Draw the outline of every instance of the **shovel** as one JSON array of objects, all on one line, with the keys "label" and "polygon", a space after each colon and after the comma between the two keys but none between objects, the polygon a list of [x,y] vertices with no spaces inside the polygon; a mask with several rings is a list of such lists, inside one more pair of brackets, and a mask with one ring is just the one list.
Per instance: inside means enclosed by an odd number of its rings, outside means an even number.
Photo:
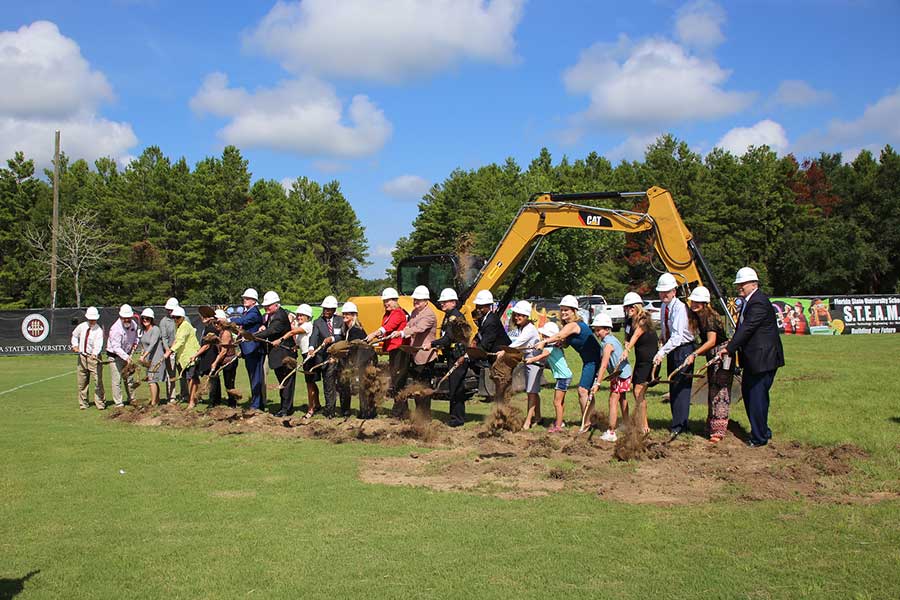
[{"label": "shovel", "polygon": [[679,367],[668,374],[668,378],[666,380],[662,380],[658,378],[651,380],[647,385],[648,388],[653,387],[661,383],[671,384],[675,376],[690,365],[686,360]]},{"label": "shovel", "polygon": [[458,360],[437,383],[434,387],[434,390],[437,391],[442,384],[446,381],[453,372],[466,361]]},{"label": "shovel", "polygon": [[227,367],[233,363],[239,358],[236,353],[229,361],[218,366],[215,371],[210,373],[210,377],[219,376],[217,375]]}]

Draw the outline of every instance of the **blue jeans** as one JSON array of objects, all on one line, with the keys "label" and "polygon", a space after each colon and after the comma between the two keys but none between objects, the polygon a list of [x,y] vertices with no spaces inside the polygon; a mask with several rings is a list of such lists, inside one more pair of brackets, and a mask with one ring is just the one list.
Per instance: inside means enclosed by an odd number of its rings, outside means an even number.
[{"label": "blue jeans", "polygon": [[251,391],[251,397],[250,408],[261,410],[265,408],[263,401],[263,389],[265,384],[264,377],[264,365],[265,355],[261,352],[253,352],[244,356],[245,364],[250,381]]}]

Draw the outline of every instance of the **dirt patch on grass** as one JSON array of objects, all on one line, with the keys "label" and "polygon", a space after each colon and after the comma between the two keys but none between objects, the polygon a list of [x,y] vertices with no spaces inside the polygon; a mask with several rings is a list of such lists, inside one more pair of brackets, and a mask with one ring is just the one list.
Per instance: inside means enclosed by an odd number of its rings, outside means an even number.
[{"label": "dirt patch on grass", "polygon": [[367,483],[420,486],[445,491],[453,490],[509,498],[535,497],[562,491],[588,492],[604,499],[635,504],[682,505],[727,499],[745,501],[805,499],[816,502],[870,502],[900,497],[897,493],[856,494],[851,479],[855,461],[867,460],[868,454],[856,446],[814,447],[794,442],[773,442],[763,448],[749,448],[731,434],[716,445],[698,436],[684,435],[670,442],[666,432],[654,432],[647,436],[623,432],[618,445],[601,441],[598,430],[578,435],[576,426],[556,435],[540,430],[512,431],[483,424],[453,429],[438,421],[403,421],[382,417],[374,420],[277,418],[267,413],[224,407],[190,410],[182,406],[151,407],[142,405],[110,410],[109,419],[138,425],[204,429],[224,435],[251,433],[326,440],[335,443],[375,443],[388,446],[413,445],[432,449],[399,457],[361,458],[359,476]]}]

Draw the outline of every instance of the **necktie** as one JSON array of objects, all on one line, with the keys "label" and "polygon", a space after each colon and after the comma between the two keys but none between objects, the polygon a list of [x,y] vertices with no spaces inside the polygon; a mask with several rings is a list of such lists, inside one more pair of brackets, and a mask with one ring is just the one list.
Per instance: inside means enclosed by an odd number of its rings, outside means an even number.
[{"label": "necktie", "polygon": [[333,324],[333,322],[330,318],[327,322],[328,330],[330,335],[333,335],[334,331]]},{"label": "necktie", "polygon": [[82,353],[87,354],[87,350],[88,340],[90,333],[90,326],[88,325],[85,330]]},{"label": "necktie", "polygon": [[664,304],[664,316],[663,321],[665,329],[663,336],[667,341],[670,335],[671,329],[668,321],[669,317],[669,304]]}]

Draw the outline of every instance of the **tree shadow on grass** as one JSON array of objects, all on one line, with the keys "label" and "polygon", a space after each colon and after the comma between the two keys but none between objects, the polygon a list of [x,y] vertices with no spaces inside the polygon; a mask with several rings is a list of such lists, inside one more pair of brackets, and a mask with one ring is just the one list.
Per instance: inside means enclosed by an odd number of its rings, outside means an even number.
[{"label": "tree shadow on grass", "polygon": [[893,416],[895,417],[890,417],[889,420],[890,421],[897,424],[900,424],[900,416]]},{"label": "tree shadow on grass", "polygon": [[10,579],[6,578],[0,578],[0,600],[8,600],[13,598],[19,594],[24,590],[25,583],[32,577],[40,572],[40,570],[35,570],[19,578],[14,578]]}]

